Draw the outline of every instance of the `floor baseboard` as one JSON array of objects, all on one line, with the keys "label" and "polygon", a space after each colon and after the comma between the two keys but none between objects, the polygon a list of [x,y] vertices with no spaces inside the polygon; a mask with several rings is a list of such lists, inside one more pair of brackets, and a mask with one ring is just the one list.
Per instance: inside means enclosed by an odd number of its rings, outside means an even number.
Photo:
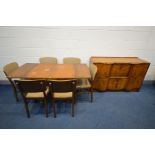
[{"label": "floor baseboard", "polygon": [[11,83],[7,80],[0,80],[0,85],[9,85]]},{"label": "floor baseboard", "polygon": [[155,84],[155,80],[144,80],[143,84],[150,84],[154,85]]}]

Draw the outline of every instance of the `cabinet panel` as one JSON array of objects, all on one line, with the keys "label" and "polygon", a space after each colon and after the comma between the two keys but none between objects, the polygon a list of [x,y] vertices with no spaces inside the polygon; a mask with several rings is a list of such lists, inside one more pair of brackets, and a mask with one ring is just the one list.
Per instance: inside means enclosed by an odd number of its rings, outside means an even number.
[{"label": "cabinet panel", "polygon": [[149,65],[150,64],[134,64],[136,65],[132,65],[132,70],[131,68],[130,75],[128,76],[135,77],[140,76],[144,77],[148,69]]},{"label": "cabinet panel", "polygon": [[130,69],[130,66],[132,65],[128,64],[113,64],[112,67],[110,76],[115,77],[119,76],[122,77],[127,77],[129,73]]},{"label": "cabinet panel", "polygon": [[106,89],[111,90],[121,90],[125,89],[128,79],[126,78],[110,78],[108,84],[108,88]]},{"label": "cabinet panel", "polygon": [[107,89],[108,79],[109,78],[95,78],[94,82],[93,83],[93,87],[92,85],[93,89],[95,89],[101,91],[105,91]]},{"label": "cabinet panel", "polygon": [[96,76],[97,78],[101,78],[109,76],[110,72],[111,66],[110,64],[94,64],[96,65],[98,70]]},{"label": "cabinet panel", "polygon": [[136,77],[133,77],[129,78],[128,83],[127,87],[126,85],[126,90],[131,91],[138,91],[140,88],[143,82],[144,77],[140,76]]}]

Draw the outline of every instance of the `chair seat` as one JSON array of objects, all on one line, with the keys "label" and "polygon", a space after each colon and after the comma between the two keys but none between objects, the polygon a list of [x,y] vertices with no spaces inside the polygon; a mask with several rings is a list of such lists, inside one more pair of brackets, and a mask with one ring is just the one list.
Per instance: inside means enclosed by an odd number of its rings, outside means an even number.
[{"label": "chair seat", "polygon": [[52,94],[54,95],[54,98],[69,98],[73,96],[73,93],[71,92],[66,92],[64,93],[56,93]]},{"label": "chair seat", "polygon": [[[35,93],[27,93],[25,97],[28,98],[44,98],[44,96],[43,92],[37,92]],[[45,92],[46,96],[49,92],[49,88],[47,88]]]},{"label": "chair seat", "polygon": [[88,79],[79,79],[81,80],[77,80],[77,84],[76,88],[78,89],[89,88],[91,87],[91,85]]}]

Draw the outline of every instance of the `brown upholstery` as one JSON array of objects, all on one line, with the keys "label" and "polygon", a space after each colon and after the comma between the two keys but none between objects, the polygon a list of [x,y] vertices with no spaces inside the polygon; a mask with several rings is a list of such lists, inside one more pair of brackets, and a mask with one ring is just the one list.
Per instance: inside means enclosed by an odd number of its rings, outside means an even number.
[{"label": "brown upholstery", "polygon": [[33,99],[39,99],[43,100],[43,101],[45,105],[46,118],[47,116],[48,118],[48,107],[46,98],[49,92],[49,89],[48,89],[46,81],[42,80],[15,80],[15,83],[20,91],[24,101],[27,114],[28,119],[30,116],[30,114],[28,104],[28,100]]},{"label": "brown upholstery", "polygon": [[76,96],[76,80],[53,80],[48,82],[52,98],[52,101],[54,109],[54,117],[56,117],[56,112],[55,101],[58,100],[71,100],[72,102],[72,116],[74,116],[74,107]]},{"label": "brown upholstery", "polygon": [[10,63],[4,66],[3,71],[6,76],[11,84],[14,94],[15,97],[17,102],[19,101],[17,93],[17,89],[15,85],[13,80],[7,76],[9,76],[9,74],[10,74],[17,69],[18,69],[19,65],[17,64],[19,63],[13,62],[11,63]]},{"label": "brown upholstery", "polygon": [[67,57],[63,59],[63,63],[66,64],[80,64],[81,62],[80,58],[71,57]]},{"label": "brown upholstery", "polygon": [[46,63],[57,64],[57,58],[53,57],[43,57],[39,59],[40,63]]}]

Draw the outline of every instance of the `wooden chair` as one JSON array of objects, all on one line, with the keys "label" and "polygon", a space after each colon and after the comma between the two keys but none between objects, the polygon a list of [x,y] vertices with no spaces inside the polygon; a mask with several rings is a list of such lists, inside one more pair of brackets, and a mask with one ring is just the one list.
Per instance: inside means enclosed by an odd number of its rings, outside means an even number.
[{"label": "wooden chair", "polygon": [[49,92],[49,89],[47,87],[47,83],[43,80],[15,80],[15,83],[20,91],[24,101],[26,111],[28,119],[29,117],[30,119],[30,114],[28,105],[28,101],[31,100],[37,100],[35,99],[43,100],[43,101],[45,105],[45,109],[46,117],[48,117],[48,104],[46,98]]},{"label": "wooden chair", "polygon": [[10,63],[4,66],[3,71],[7,78],[11,84],[14,94],[15,97],[17,102],[19,101],[17,93],[18,92],[16,86],[14,82],[9,76],[9,74],[10,74],[17,69],[18,69],[19,65],[17,64],[19,63],[14,62]]},{"label": "wooden chair", "polygon": [[57,58],[53,57],[43,57],[39,59],[40,63],[46,63],[57,64]]},{"label": "wooden chair", "polygon": [[54,117],[56,117],[56,106],[55,101],[60,100],[71,100],[72,106],[71,108],[72,117],[74,117],[74,106],[76,102],[76,80],[53,80],[48,82],[49,83],[49,87],[52,99],[53,106],[54,112]]},{"label": "wooden chair", "polygon": [[77,90],[88,90],[90,92],[91,98],[91,102],[93,102],[93,90],[92,85],[95,78],[95,76],[97,72],[97,68],[94,64],[90,64],[90,67],[91,79],[81,79],[77,81],[77,88],[76,86]]},{"label": "wooden chair", "polygon": [[63,63],[66,64],[80,64],[81,62],[80,58],[72,57],[67,57],[63,59]]}]

